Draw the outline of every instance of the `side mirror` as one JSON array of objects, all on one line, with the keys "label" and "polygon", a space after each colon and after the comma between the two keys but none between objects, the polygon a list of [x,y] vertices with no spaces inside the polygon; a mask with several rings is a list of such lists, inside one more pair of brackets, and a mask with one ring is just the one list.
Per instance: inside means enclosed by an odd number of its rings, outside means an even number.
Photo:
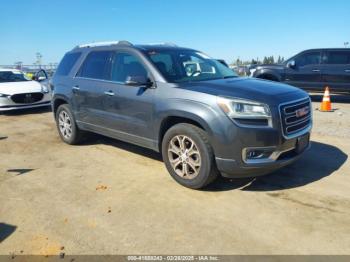
[{"label": "side mirror", "polygon": [[295,68],[296,64],[295,65],[295,60],[292,60],[288,62],[287,65],[288,68]]},{"label": "side mirror", "polygon": [[146,77],[144,76],[128,76],[125,82],[126,85],[133,86],[144,86],[148,87],[152,86],[153,83]]},{"label": "side mirror", "polygon": [[33,76],[33,80],[40,82],[48,79],[48,76],[45,70],[42,69],[40,70]]}]

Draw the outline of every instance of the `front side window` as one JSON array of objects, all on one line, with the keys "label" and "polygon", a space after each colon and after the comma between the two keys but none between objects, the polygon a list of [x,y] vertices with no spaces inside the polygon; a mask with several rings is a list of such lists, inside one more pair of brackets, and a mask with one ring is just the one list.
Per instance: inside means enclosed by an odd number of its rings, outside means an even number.
[{"label": "front side window", "polygon": [[123,83],[130,77],[136,76],[141,77],[141,76],[146,78],[148,77],[148,73],[144,66],[143,65],[137,57],[131,54],[127,53],[117,53],[114,58],[111,71],[111,80],[116,82],[120,82]]},{"label": "front side window", "polygon": [[330,51],[327,56],[326,63],[329,64],[350,64],[350,52],[342,51]]},{"label": "front side window", "polygon": [[113,53],[114,52],[108,51],[91,51],[93,52],[89,53],[79,71],[77,75],[77,76],[86,78],[97,79],[106,80],[110,80],[110,76],[109,72],[110,64]]},{"label": "front side window", "polygon": [[69,74],[72,68],[75,64],[76,62],[79,58],[81,54],[82,53],[78,52],[76,53],[70,53],[65,55],[59,65],[57,69],[55,74],[61,76],[65,76]]},{"label": "front side window", "polygon": [[9,82],[17,82],[30,81],[30,79],[23,73],[19,71],[0,71],[0,83]]},{"label": "front side window", "polygon": [[296,61],[296,65],[299,66],[313,65],[320,64],[321,58],[321,53],[319,52],[309,52],[311,53],[307,53],[300,55],[302,56],[297,57]]},{"label": "front side window", "polygon": [[152,50],[144,51],[145,54],[151,61],[168,82],[175,82],[173,83],[196,81],[202,81],[226,78],[237,77],[236,73],[216,60],[211,58],[200,52],[193,50],[170,49],[168,50]]}]

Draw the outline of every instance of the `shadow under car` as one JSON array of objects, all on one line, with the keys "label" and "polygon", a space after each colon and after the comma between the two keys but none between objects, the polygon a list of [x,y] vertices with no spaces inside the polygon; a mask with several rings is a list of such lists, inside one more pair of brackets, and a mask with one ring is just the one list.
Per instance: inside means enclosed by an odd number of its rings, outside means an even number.
[{"label": "shadow under car", "polygon": [[346,161],[349,156],[337,147],[331,145],[313,141],[310,148],[299,160],[292,164],[267,175],[253,178],[247,178],[227,179],[221,178],[216,181],[203,190],[212,191],[223,191],[237,189],[239,188],[245,191],[273,191],[300,187],[319,180],[330,175],[340,168]]}]

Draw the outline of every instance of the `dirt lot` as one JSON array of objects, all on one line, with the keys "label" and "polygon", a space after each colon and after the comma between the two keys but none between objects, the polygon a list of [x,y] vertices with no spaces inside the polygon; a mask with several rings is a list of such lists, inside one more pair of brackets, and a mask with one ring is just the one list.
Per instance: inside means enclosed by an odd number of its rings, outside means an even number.
[{"label": "dirt lot", "polygon": [[158,154],[138,147],[103,137],[97,136],[80,146],[69,146],[61,142],[56,131],[51,112],[47,110],[34,110],[0,115],[0,254],[58,254],[62,252],[69,254],[309,254],[350,254],[350,165],[347,157],[350,152],[350,97],[332,97],[336,111],[332,113],[322,113],[315,110],[319,104],[320,96],[314,94],[314,130],[312,136],[312,149],[296,163],[273,174],[255,179],[219,180],[204,192],[187,189],[174,182],[167,172]]}]

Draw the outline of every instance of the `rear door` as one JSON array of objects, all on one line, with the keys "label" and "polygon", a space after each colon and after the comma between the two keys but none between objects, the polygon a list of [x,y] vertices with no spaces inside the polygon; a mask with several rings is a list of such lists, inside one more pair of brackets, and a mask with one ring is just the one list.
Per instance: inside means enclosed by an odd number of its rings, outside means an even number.
[{"label": "rear door", "polygon": [[110,71],[110,65],[113,52],[111,51],[92,51],[87,56],[73,81],[73,88],[72,86],[74,104],[75,104],[77,120],[86,124],[90,124],[90,127],[98,127],[106,125],[106,118],[104,110],[104,104],[109,102],[108,100],[109,96],[105,93],[109,91]]},{"label": "rear door", "polygon": [[322,87],[321,66],[321,51],[308,51],[302,53],[295,58],[295,67],[291,68],[287,67],[285,73],[285,82],[292,85],[302,88],[309,89],[316,89]]},{"label": "rear door", "polygon": [[344,50],[334,50],[332,51],[328,51],[325,56],[325,61],[323,67],[322,73],[325,84],[335,91],[350,91],[350,51]]}]

